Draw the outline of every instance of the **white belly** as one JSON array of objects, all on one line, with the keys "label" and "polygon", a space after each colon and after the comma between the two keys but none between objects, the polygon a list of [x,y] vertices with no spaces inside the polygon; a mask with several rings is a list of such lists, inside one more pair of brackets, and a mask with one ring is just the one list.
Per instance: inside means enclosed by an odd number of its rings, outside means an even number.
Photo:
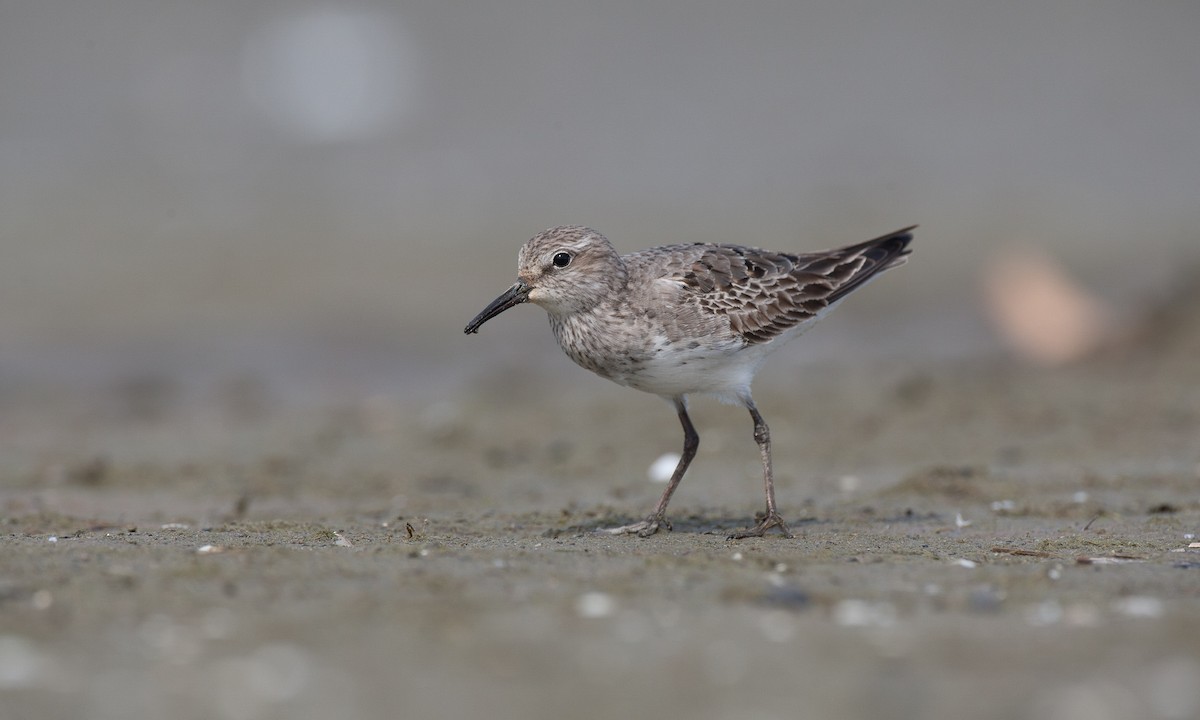
[{"label": "white belly", "polygon": [[628,368],[609,377],[615,382],[647,392],[670,397],[699,393],[709,394],[728,400],[734,400],[746,394],[755,375],[766,355],[766,346],[749,346],[724,351],[708,348],[704,349],[673,351],[669,349],[644,362]]}]

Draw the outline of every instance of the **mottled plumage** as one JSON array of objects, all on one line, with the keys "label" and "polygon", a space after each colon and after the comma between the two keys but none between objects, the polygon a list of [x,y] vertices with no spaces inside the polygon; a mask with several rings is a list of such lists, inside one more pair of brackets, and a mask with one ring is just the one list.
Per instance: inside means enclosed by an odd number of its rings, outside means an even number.
[{"label": "mottled plumage", "polygon": [[662,246],[621,256],[602,234],[582,226],[559,226],[540,233],[520,248],[517,282],[476,317],[465,330],[474,334],[484,322],[514,305],[529,301],[545,308],[559,346],[578,364],[617,383],[662,396],[674,404],[685,432],[685,452],[655,512],[647,520],[612,530],[649,535],[665,524],[665,508],[699,443],[687,414],[686,395],[704,392],[744,404],[752,415],[763,461],[768,513],[756,527],[734,536],[761,535],[772,526],[788,532],[775,507],[768,431],[751,398],[750,383],[767,354],[807,329],[848,295],[885,270],[906,262],[912,227],[869,241],[833,250],[797,255],[736,245],[695,243]]}]

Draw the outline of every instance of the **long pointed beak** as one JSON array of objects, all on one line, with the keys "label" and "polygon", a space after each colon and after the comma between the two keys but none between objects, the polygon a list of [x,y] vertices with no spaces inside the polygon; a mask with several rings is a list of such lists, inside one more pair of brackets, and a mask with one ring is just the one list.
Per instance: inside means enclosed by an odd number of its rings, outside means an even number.
[{"label": "long pointed beak", "polygon": [[531,288],[522,281],[518,281],[502,294],[494,300],[467,325],[464,331],[467,334],[477,333],[479,329],[485,322],[508,309],[527,301]]}]

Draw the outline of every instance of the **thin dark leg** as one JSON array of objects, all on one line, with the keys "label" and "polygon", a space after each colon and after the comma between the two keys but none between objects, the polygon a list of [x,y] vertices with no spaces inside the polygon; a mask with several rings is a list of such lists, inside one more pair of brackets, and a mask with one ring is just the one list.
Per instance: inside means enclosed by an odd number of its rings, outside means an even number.
[{"label": "thin dark leg", "polygon": [[665,512],[672,496],[698,449],[699,443],[699,437],[692,423],[688,414],[685,401],[680,397],[673,401],[684,432],[684,443],[682,455],[664,492],[655,508],[652,517],[658,517],[670,530],[670,524],[665,521]]},{"label": "thin dark leg", "polygon": [[666,518],[665,513],[671,498],[697,451],[699,444],[699,437],[688,415],[685,397],[680,397],[672,399],[684,432],[684,445],[682,454],[668,485],[652,513],[645,520],[629,525],[603,530],[613,534],[637,533],[640,537],[647,537],[657,532],[661,526],[669,530],[673,528]]},{"label": "thin dark leg", "polygon": [[765,516],[752,528],[734,532],[728,539],[740,539],[748,537],[762,537],[771,527],[778,527],[785,537],[793,537],[777,510],[774,489],[769,428],[750,397],[748,395],[742,399],[754,422],[754,438],[759,447],[763,466],[766,503],[767,507]]}]

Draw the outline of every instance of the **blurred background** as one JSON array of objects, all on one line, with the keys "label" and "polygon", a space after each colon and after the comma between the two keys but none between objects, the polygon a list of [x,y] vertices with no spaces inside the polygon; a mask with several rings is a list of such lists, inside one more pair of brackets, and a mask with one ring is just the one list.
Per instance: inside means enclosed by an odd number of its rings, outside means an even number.
[{"label": "blurred background", "polygon": [[[576,222],[598,228],[623,251],[679,241],[728,241],[796,251],[835,247],[920,222],[914,261],[841,309],[838,318],[789,352],[792,365],[839,357],[859,345],[875,356],[998,355],[1056,363],[1083,353],[1112,325],[1140,317],[1170,298],[1200,261],[1200,4],[1186,1],[1040,0],[965,3],[946,0],[819,2],[356,2],[124,0],[23,3],[0,3],[0,399],[45,389],[71,393],[94,387],[165,386],[204,397],[222,393],[305,400],[353,392],[431,398],[496,368],[578,373],[557,351],[540,311],[523,307],[465,339],[462,325],[512,281],[519,244],[546,226]],[[1037,335],[1057,337],[1084,326],[1079,345],[1039,354]],[[1021,328],[1022,317],[1062,317],[1048,330]],[[1047,298],[1062,312],[1021,304],[1027,297]]]}]

